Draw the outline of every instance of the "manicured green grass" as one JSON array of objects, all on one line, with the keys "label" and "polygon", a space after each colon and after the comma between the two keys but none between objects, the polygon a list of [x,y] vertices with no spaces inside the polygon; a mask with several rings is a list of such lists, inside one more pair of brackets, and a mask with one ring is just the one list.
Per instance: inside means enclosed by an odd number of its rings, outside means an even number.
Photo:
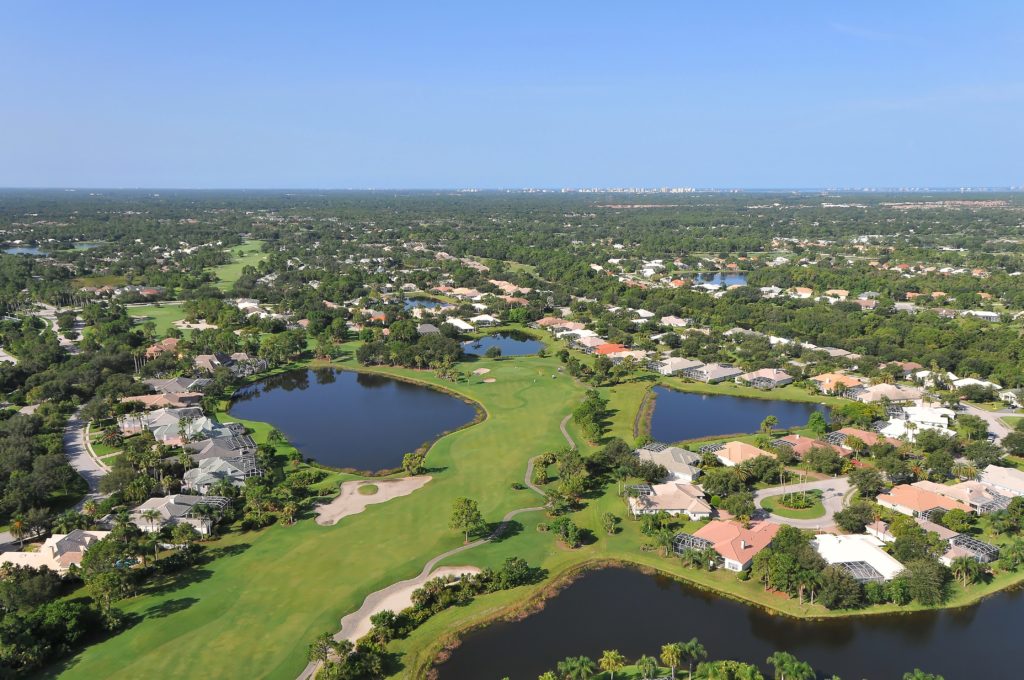
[{"label": "manicured green grass", "polygon": [[832,405],[837,405],[850,402],[841,398],[815,393],[794,385],[789,385],[771,390],[762,390],[748,386],[743,386],[730,381],[713,384],[686,381],[682,378],[664,377],[659,381],[664,385],[680,391],[707,394],[719,394],[751,398]]},{"label": "manicured green grass", "polygon": [[83,287],[102,287],[108,285],[118,286],[126,284],[126,278],[122,275],[98,275],[92,276],[79,277],[72,280],[76,286]]},{"label": "manicured green grass", "polygon": [[[226,555],[186,573],[179,586],[125,600],[118,606],[142,619],[119,634],[82,652],[59,669],[68,678],[181,677],[183,658],[212,678],[270,677],[292,680],[304,666],[306,645],[319,633],[337,630],[339,618],[359,606],[367,594],[417,574],[428,559],[462,544],[462,536],[447,527],[452,499],[461,495],[477,500],[487,522],[495,523],[510,510],[536,505],[541,500],[529,491],[513,491],[510,484],[522,481],[529,458],[565,445],[558,424],[582,398],[586,388],[560,372],[557,358],[521,357],[501,361],[468,362],[461,367],[465,373],[482,364],[492,369],[493,385],[471,381],[457,384],[440,381],[429,372],[382,368],[379,372],[435,384],[477,400],[487,410],[487,420],[438,440],[426,461],[434,480],[411,495],[377,504],[328,528],[317,525],[306,512],[295,526],[273,526],[260,532],[231,534],[212,544]],[[680,561],[643,548],[651,541],[640,533],[640,524],[630,519],[613,483],[595,492],[571,518],[591,535],[582,547],[570,551],[536,526],[549,519],[541,510],[519,514],[504,537],[449,558],[445,564],[495,567],[514,554],[554,576],[587,561],[622,560],[670,573],[702,587],[797,616],[842,616],[846,614],[764,593],[761,585],[724,570],[709,572],[683,568]],[[543,584],[482,596],[465,606],[452,608],[432,618],[406,638],[390,644],[402,667],[395,677],[419,678],[447,635],[519,604],[541,589]],[[636,382],[604,390],[612,410],[609,435],[632,441],[633,419],[649,383]],[[959,605],[1023,578],[1001,573],[991,583],[964,591],[954,587],[952,602]],[[331,472],[315,489],[326,496],[352,476]],[[601,519],[608,511],[622,519],[615,535],[604,534]],[[253,428],[257,442],[266,442],[269,424],[241,421]],[[571,420],[567,430],[586,452],[597,446],[583,441]],[[871,607],[866,613],[915,610],[891,606]],[[692,532],[699,523],[678,523],[672,529]],[[278,454],[286,454],[291,447],[279,444]],[[219,412],[220,420],[240,420]]]},{"label": "manicured green grass", "polygon": [[[409,496],[378,504],[329,528],[305,518],[293,526],[274,526],[257,533],[231,535],[218,541],[217,547],[231,547],[238,552],[196,569],[189,583],[173,590],[139,596],[120,604],[126,611],[143,616],[142,621],[116,636],[91,647],[68,663],[62,674],[68,678],[181,676],[181,658],[213,678],[265,677],[294,679],[305,663],[305,647],[318,633],[337,629],[340,616],[357,608],[367,594],[417,573],[428,559],[463,542],[461,536],[447,527],[452,498],[463,495],[478,500],[486,520],[496,522],[507,512],[529,502],[509,485],[522,480],[528,458],[562,445],[558,422],[582,397],[584,389],[566,376],[550,379],[558,360],[529,357],[490,364],[496,384],[441,384],[429,373],[398,369],[393,373],[435,383],[484,401],[490,417],[476,425],[443,438],[432,447],[427,462],[434,480]],[[472,550],[463,557],[469,564],[478,561]],[[266,426],[256,436],[265,438]]]},{"label": "manicured green grass", "polygon": [[120,447],[117,447],[102,443],[97,437],[91,441],[92,448],[96,456],[101,457],[107,456],[116,453],[120,451]]},{"label": "manicured green grass", "polygon": [[374,484],[363,484],[357,487],[357,492],[362,495],[375,495],[379,491],[379,487]]},{"label": "manicured green grass", "polygon": [[783,494],[766,498],[761,501],[762,507],[772,513],[784,517],[794,519],[814,519],[825,515],[825,510],[821,500],[821,491],[812,491],[807,494],[814,497],[814,503],[810,508],[802,509],[795,509],[787,507],[783,503]]},{"label": "manicured green grass", "polygon": [[267,257],[267,254],[260,251],[264,241],[256,240],[250,240],[239,246],[235,246],[230,249],[232,256],[232,261],[226,264],[215,267],[213,271],[217,278],[216,287],[222,290],[229,290],[240,277],[245,266],[254,266]]},{"label": "manicured green grass", "polygon": [[135,318],[138,325],[152,320],[156,325],[156,334],[161,337],[166,336],[168,331],[176,321],[182,320],[185,316],[182,305],[177,303],[163,303],[159,306],[151,305],[127,308],[129,315]]},{"label": "manicured green grass", "polygon": [[1024,421],[1024,416],[1010,415],[1012,416],[1001,416],[1000,419],[1008,428],[1014,429],[1023,419]]}]

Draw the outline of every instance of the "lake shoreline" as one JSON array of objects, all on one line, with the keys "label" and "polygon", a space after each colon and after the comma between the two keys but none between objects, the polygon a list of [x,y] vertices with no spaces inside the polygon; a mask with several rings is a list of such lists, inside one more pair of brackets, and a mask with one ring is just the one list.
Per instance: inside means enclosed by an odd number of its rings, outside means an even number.
[{"label": "lake shoreline", "polygon": [[499,622],[518,622],[544,610],[547,603],[588,574],[606,569],[627,569],[646,576],[667,578],[697,591],[754,608],[766,614],[796,621],[813,622],[865,620],[883,617],[907,616],[961,610],[973,607],[994,596],[1020,590],[1024,585],[1024,572],[1016,574],[1013,580],[993,590],[975,593],[964,600],[930,607],[915,606],[896,609],[856,610],[825,610],[824,615],[803,615],[781,610],[770,603],[750,599],[738,593],[731,593],[688,578],[685,573],[668,571],[653,565],[618,557],[592,559],[570,565],[554,575],[516,602],[499,608],[480,619],[449,632],[424,649],[424,654],[412,669],[414,677],[437,678],[443,670],[443,665],[463,642],[466,636]]}]

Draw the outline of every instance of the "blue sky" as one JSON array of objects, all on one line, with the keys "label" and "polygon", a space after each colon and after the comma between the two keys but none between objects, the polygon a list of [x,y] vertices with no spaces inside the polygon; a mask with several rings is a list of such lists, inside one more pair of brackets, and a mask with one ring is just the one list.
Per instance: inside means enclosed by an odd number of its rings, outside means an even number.
[{"label": "blue sky", "polygon": [[360,188],[627,186],[759,187],[1024,185],[1024,2],[716,2],[712,3],[488,2],[96,2],[7,2],[0,7],[0,186]]}]

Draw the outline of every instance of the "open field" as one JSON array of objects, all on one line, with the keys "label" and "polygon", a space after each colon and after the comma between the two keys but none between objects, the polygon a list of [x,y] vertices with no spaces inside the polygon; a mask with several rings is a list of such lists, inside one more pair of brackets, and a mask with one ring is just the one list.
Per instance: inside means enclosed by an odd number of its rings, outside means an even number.
[{"label": "open field", "polygon": [[250,240],[239,246],[235,246],[230,249],[233,257],[231,262],[214,268],[213,271],[217,278],[216,287],[222,290],[229,290],[240,277],[245,266],[254,266],[261,261],[266,258],[266,254],[260,251],[264,241],[256,240]]},{"label": "open field", "polygon": [[173,303],[163,303],[159,305],[147,305],[128,308],[129,316],[136,318],[136,323],[141,324],[152,320],[156,325],[156,334],[164,337],[175,322],[184,319],[184,312],[181,304]]}]

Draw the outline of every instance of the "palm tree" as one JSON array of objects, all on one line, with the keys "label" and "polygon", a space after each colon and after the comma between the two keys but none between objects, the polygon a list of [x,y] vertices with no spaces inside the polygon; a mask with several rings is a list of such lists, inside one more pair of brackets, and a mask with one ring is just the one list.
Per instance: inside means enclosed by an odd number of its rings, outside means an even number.
[{"label": "palm tree", "polygon": [[969,582],[975,581],[981,573],[981,565],[974,559],[968,556],[961,556],[954,559],[951,563],[950,568],[954,576],[958,580],[962,581],[964,587],[966,588]]},{"label": "palm tree", "polygon": [[24,541],[27,531],[27,525],[23,516],[19,514],[13,517],[10,523],[10,531],[13,537],[19,540],[19,547],[24,548]]},{"label": "palm tree", "polygon": [[974,465],[966,461],[962,461],[954,464],[951,469],[952,473],[962,480],[967,480],[976,479],[978,475],[978,470]]},{"label": "palm tree", "polygon": [[615,673],[623,668],[626,663],[626,658],[617,650],[605,650],[598,664],[601,670],[610,674],[610,680],[614,680]]},{"label": "palm tree", "polygon": [[83,504],[82,513],[89,517],[94,517],[98,511],[98,507],[95,501],[90,499]]},{"label": "palm tree", "polygon": [[160,512],[155,509],[150,508],[150,509],[145,510],[141,513],[141,517],[146,520],[148,525],[150,526],[151,530],[155,527],[156,522],[161,518]]},{"label": "palm tree", "polygon": [[683,647],[682,643],[675,642],[663,645],[661,649],[660,659],[662,663],[670,668],[671,678],[675,679],[676,668],[680,665],[682,658]]},{"label": "palm tree", "polygon": [[774,427],[779,423],[778,418],[773,415],[768,415],[762,422],[760,426],[761,432],[769,436],[772,434]]},{"label": "palm tree", "polygon": [[554,672],[550,671],[547,671],[538,676],[538,680],[558,680],[558,678]]},{"label": "palm tree", "polygon": [[688,662],[688,677],[692,678],[693,672],[693,664],[699,663],[707,658],[707,652],[704,646],[695,637],[682,645],[682,657]]},{"label": "palm tree", "polygon": [[594,663],[590,658],[582,655],[578,657],[569,657],[558,663],[557,668],[559,674],[566,680],[588,680],[596,673],[596,667]]},{"label": "palm tree", "polygon": [[281,517],[284,522],[290,525],[295,525],[295,516],[297,512],[297,505],[293,502],[286,502],[281,509]]},{"label": "palm tree", "polygon": [[790,653],[778,651],[767,658],[767,663],[773,666],[776,680],[815,680],[816,674],[812,667],[806,662],[800,661]]},{"label": "palm tree", "polygon": [[642,655],[637,661],[635,665],[642,678],[645,680],[651,680],[656,676],[658,669],[657,660],[653,657],[646,655]]}]

